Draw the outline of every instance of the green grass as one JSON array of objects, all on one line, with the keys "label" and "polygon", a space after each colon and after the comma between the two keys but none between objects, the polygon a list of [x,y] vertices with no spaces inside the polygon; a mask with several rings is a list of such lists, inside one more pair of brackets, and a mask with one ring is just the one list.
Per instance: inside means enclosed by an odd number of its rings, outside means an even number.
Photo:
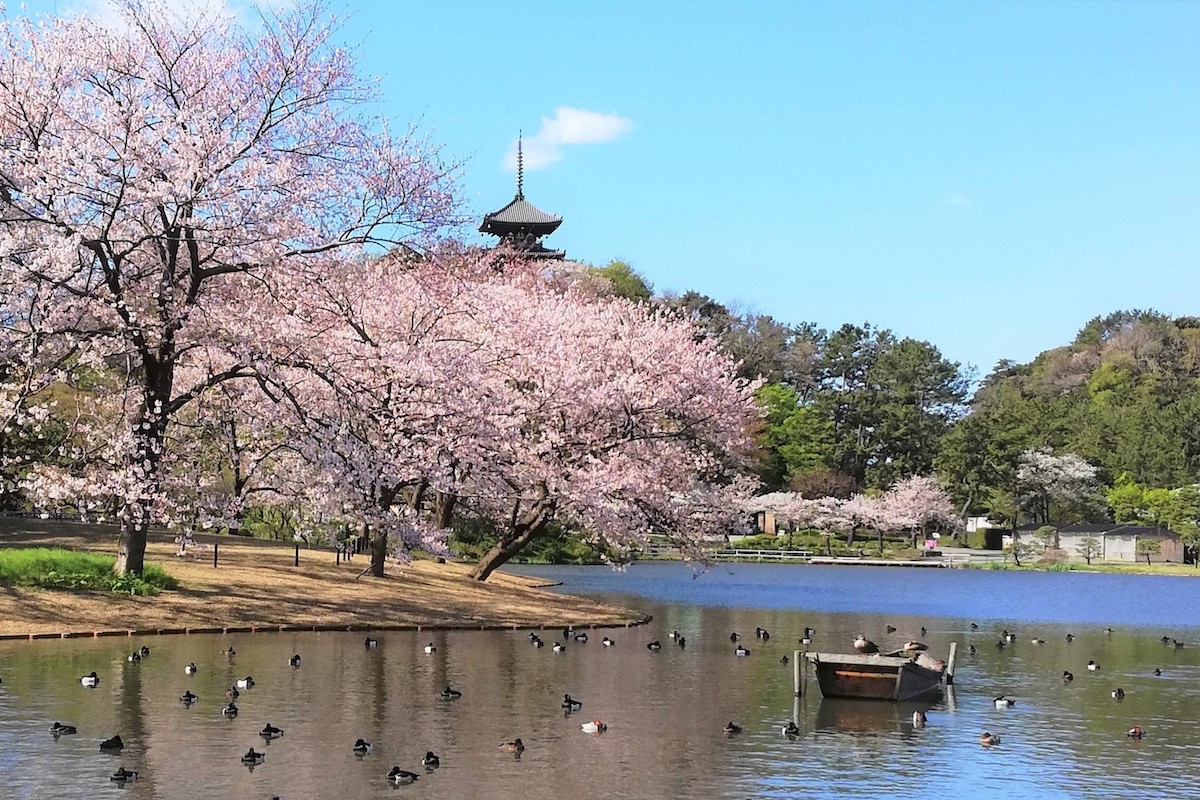
[{"label": "green grass", "polygon": [[60,548],[0,548],[0,585],[8,587],[28,587],[59,590],[105,590],[125,594],[143,596],[158,594],[161,590],[178,588],[178,582],[157,566],[147,565],[143,574],[118,576],[112,572],[115,558],[111,556],[79,552]]}]

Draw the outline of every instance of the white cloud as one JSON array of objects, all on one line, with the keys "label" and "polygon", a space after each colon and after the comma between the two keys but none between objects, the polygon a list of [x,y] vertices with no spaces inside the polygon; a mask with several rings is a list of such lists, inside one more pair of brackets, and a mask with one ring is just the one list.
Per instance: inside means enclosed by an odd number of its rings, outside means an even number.
[{"label": "white cloud", "polygon": [[[532,171],[546,167],[562,158],[562,145],[586,144],[616,140],[633,129],[633,121],[614,114],[607,114],[562,106],[557,108],[553,118],[542,117],[540,129],[533,136],[525,138],[522,145],[525,170]],[[504,162],[506,169],[515,170],[516,166],[517,142],[514,140]]]},{"label": "white cloud", "polygon": [[955,192],[948,197],[945,201],[945,204],[959,206],[968,206],[972,204],[972,200],[968,197],[960,192]]}]

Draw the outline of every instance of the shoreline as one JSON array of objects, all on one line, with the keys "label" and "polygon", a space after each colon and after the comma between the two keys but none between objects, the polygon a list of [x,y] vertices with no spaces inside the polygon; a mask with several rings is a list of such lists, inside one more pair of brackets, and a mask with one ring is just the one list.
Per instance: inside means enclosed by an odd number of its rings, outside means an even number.
[{"label": "shoreline", "polygon": [[[585,598],[546,590],[544,581],[498,570],[484,584],[465,577],[470,565],[417,558],[407,565],[389,563],[386,578],[359,574],[370,561],[364,554],[338,564],[337,551],[301,548],[297,567],[293,545],[272,546],[220,536],[217,567],[212,566],[212,547],[197,550],[195,559],[176,557],[176,545],[164,536],[152,534],[145,561],[162,566],[181,586],[147,598],[97,591],[78,592],[10,587],[0,589],[0,641],[190,634],[309,631],[432,630],[497,630],[630,627],[648,623],[650,616],[638,610],[607,605]],[[110,530],[81,530],[73,528],[64,532],[28,530],[0,535],[0,547],[59,547],[115,555],[117,541]]]}]

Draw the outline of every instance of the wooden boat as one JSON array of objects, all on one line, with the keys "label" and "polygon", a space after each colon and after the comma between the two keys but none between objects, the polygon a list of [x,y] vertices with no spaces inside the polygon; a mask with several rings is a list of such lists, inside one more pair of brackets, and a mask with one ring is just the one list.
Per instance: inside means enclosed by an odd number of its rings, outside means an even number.
[{"label": "wooden boat", "polygon": [[927,699],[940,693],[946,664],[923,653],[914,655],[888,654],[838,654],[810,652],[805,654],[814,669],[823,696],[829,698],[847,698],[904,701]]}]

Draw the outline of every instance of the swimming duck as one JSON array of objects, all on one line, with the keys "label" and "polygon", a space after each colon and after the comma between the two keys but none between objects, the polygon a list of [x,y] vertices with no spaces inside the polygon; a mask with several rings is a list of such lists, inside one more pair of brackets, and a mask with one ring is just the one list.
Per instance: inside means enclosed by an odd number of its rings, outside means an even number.
[{"label": "swimming duck", "polygon": [[431,751],[427,751],[421,762],[424,767],[428,770],[437,769],[440,765],[440,759],[436,754]]},{"label": "swimming duck", "polygon": [[96,687],[98,684],[98,678],[97,673],[93,671],[89,674],[81,677],[80,682],[84,687]]},{"label": "swimming duck", "polygon": [[367,649],[373,649],[377,648],[378,644],[378,640],[370,637],[366,637],[364,644]]},{"label": "swimming duck", "polygon": [[361,756],[371,752],[373,748],[372,744],[360,738],[355,741],[352,749],[355,755]]},{"label": "swimming duck", "polygon": [[678,646],[682,649],[686,649],[686,637],[680,636],[677,641]]},{"label": "swimming duck", "polygon": [[110,777],[111,781],[124,783],[125,782],[131,782],[136,780],[139,772],[127,770],[121,765]]},{"label": "swimming duck", "polygon": [[898,629],[894,626],[888,624],[885,628],[886,633],[889,634],[896,632]]},{"label": "swimming duck", "polygon": [[915,652],[922,652],[928,650],[928,646],[922,642],[909,640],[902,646],[905,651],[910,653]]},{"label": "swimming duck", "polygon": [[735,649],[735,655],[741,657],[750,655],[750,650],[747,648],[739,644]]},{"label": "swimming duck", "polygon": [[787,665],[790,661],[789,657],[787,655],[783,655],[780,660],[780,663]]},{"label": "swimming duck", "polygon": [[815,636],[816,631],[815,628],[810,627],[806,627],[804,631],[804,637],[810,637]]},{"label": "swimming duck", "polygon": [[1185,647],[1185,643],[1181,641],[1172,639],[1173,645],[1175,649],[1181,649]]},{"label": "swimming duck", "polygon": [[758,627],[760,628],[756,628],[756,638],[765,641],[770,639],[770,634],[766,629]]},{"label": "swimming duck", "polygon": [[860,633],[854,641],[853,646],[859,653],[866,654],[875,654],[879,653],[879,648],[875,643],[867,639],[864,634]]},{"label": "swimming duck", "polygon": [[581,725],[582,731],[586,733],[592,733],[596,734],[605,732],[607,729],[607,725],[598,719],[596,719]]},{"label": "swimming duck", "polygon": [[542,639],[535,637],[532,641],[533,646],[536,648],[540,648],[544,647],[544,642]]},{"label": "swimming duck", "polygon": [[570,711],[576,710],[582,707],[582,702],[572,698],[569,694],[564,694],[561,707]]},{"label": "swimming duck", "polygon": [[139,651],[134,651],[126,658],[130,662],[137,662],[141,660],[141,655]]},{"label": "swimming duck", "polygon": [[659,641],[656,640],[651,642],[646,645],[647,649],[653,651],[657,651],[661,649],[661,645]]},{"label": "swimming duck", "polygon": [[499,745],[499,749],[506,752],[519,753],[523,752],[525,748],[521,739],[517,738],[513,740],[504,742]]},{"label": "swimming duck", "polygon": [[563,629],[562,636],[563,640],[568,640],[572,638],[573,634],[574,634],[573,627],[569,626]]},{"label": "swimming duck", "polygon": [[394,766],[387,776],[388,780],[395,784],[409,784],[414,782],[419,778],[416,774],[409,771],[401,770],[398,766]]},{"label": "swimming duck", "polygon": [[432,643],[428,643],[424,648],[424,652],[427,654],[431,654],[437,651],[437,647]]},{"label": "swimming duck", "polygon": [[565,645],[556,641],[552,647],[552,651],[555,653],[561,653],[565,652]]},{"label": "swimming duck", "polygon": [[1072,673],[1068,671],[1064,671],[1062,675],[1062,679],[1064,683],[1068,683],[1073,681],[1074,677]]},{"label": "swimming duck", "polygon": [[926,636],[928,633],[927,627],[923,626],[920,628],[920,632],[922,636]]},{"label": "swimming duck", "polygon": [[610,647],[615,644],[614,640],[606,636],[602,640],[602,644],[606,647]]},{"label": "swimming duck", "polygon": [[1113,699],[1118,700],[1123,700],[1125,696],[1124,690],[1120,686],[1110,693]]},{"label": "swimming duck", "polygon": [[179,698],[182,703],[186,705],[190,705],[194,703],[198,700],[198,696],[188,690],[186,690]]},{"label": "swimming duck", "polygon": [[221,651],[223,655],[227,657],[231,657],[236,655],[235,649],[231,646]]},{"label": "swimming duck", "polygon": [[1106,627],[1103,632],[1107,635],[1112,635],[1114,632],[1112,628],[1110,627]]},{"label": "swimming duck", "polygon": [[994,701],[995,708],[1007,708],[1015,706],[1015,700],[1006,697],[1002,695],[995,698]]},{"label": "swimming duck", "polygon": [[978,629],[979,625],[971,621],[970,625],[970,629],[974,630]]},{"label": "swimming duck", "polygon": [[281,737],[284,733],[283,729],[274,726],[268,722],[260,732],[260,736],[269,740]]},{"label": "swimming duck", "polygon": [[1040,645],[1045,643],[1045,640],[1040,638],[1035,637],[1030,642],[1035,645]]},{"label": "swimming duck", "polygon": [[971,655],[976,655],[977,651],[976,647],[973,645],[969,645],[968,648],[968,654]]},{"label": "swimming duck", "polygon": [[1011,633],[1006,630],[1002,631],[1002,638],[1007,642],[1013,642],[1017,639],[1015,633]]},{"label": "swimming duck", "polygon": [[1168,636],[1165,635],[1160,638],[1160,641],[1164,644],[1170,643],[1172,640],[1172,638]]},{"label": "swimming duck", "polygon": [[1093,660],[1089,660],[1087,664],[1087,669],[1090,671],[1097,671],[1099,668],[1098,664]]},{"label": "swimming duck", "polygon": [[251,747],[241,758],[241,762],[246,765],[251,766],[261,764],[265,761],[265,754],[257,752]]},{"label": "swimming duck", "polygon": [[723,729],[724,733],[731,735],[740,734],[742,731],[742,727],[729,720]]},{"label": "swimming duck", "polygon": [[63,724],[57,721],[55,721],[49,728],[50,732],[55,736],[76,734],[77,730],[76,726]]},{"label": "swimming duck", "polygon": [[124,743],[119,735],[114,735],[114,736],[101,742],[99,746],[100,750],[118,750],[123,749]]},{"label": "swimming duck", "polygon": [[227,718],[233,718],[237,717],[239,710],[235,704],[232,701],[222,708],[221,714]]},{"label": "swimming duck", "polygon": [[194,662],[186,665],[184,669],[185,673],[189,675],[196,674],[198,670]]},{"label": "swimming duck", "polygon": [[811,635],[807,634],[799,639],[799,642],[804,645],[808,645],[812,643]]},{"label": "swimming duck", "polygon": [[927,717],[924,711],[913,711],[912,720],[914,728],[924,728],[927,722]]},{"label": "swimming duck", "polygon": [[533,631],[529,631],[528,638],[531,642],[537,640],[539,637],[537,633]]},{"label": "swimming duck", "polygon": [[782,727],[782,734],[789,738],[795,738],[800,734],[800,730],[794,721],[789,721],[786,725]]},{"label": "swimming duck", "polygon": [[670,637],[673,641],[678,639],[680,635],[678,631],[679,630],[673,630],[671,634],[670,633]]},{"label": "swimming duck", "polygon": [[226,693],[226,697],[232,700],[237,698],[240,696],[240,692],[236,686],[232,686]]},{"label": "swimming duck", "polygon": [[448,685],[440,692],[440,697],[444,700],[455,700],[461,698],[463,692],[453,689]]},{"label": "swimming duck", "polygon": [[995,647],[999,650],[1004,649],[1006,645],[1004,640],[997,640]]},{"label": "swimming duck", "polygon": [[293,654],[288,661],[289,665],[294,668],[301,666],[301,657],[297,654]]},{"label": "swimming duck", "polygon": [[736,642],[742,637],[736,632],[732,632],[729,637],[731,642]]},{"label": "swimming duck", "polygon": [[574,635],[574,639],[576,642],[585,643],[588,641],[589,637],[586,632],[581,632]]},{"label": "swimming duck", "polygon": [[254,679],[250,676],[235,680],[235,688],[240,689],[249,689],[254,687],[255,683]]},{"label": "swimming duck", "polygon": [[144,645],[139,649],[140,654],[143,658],[149,656],[151,651],[149,647]]},{"label": "swimming duck", "polygon": [[1072,633],[1067,633],[1065,636],[1065,640],[1069,643],[1074,641],[1075,637]]},{"label": "swimming duck", "polygon": [[1156,676],[1161,676],[1163,671],[1159,668],[1155,668],[1152,673]]},{"label": "swimming duck", "polygon": [[1127,731],[1126,735],[1131,738],[1138,739],[1142,739],[1145,735],[1143,729],[1139,726],[1135,726]]},{"label": "swimming duck", "polygon": [[1000,744],[1000,739],[999,735],[992,734],[989,732],[985,732],[980,735],[980,744],[987,747]]}]

